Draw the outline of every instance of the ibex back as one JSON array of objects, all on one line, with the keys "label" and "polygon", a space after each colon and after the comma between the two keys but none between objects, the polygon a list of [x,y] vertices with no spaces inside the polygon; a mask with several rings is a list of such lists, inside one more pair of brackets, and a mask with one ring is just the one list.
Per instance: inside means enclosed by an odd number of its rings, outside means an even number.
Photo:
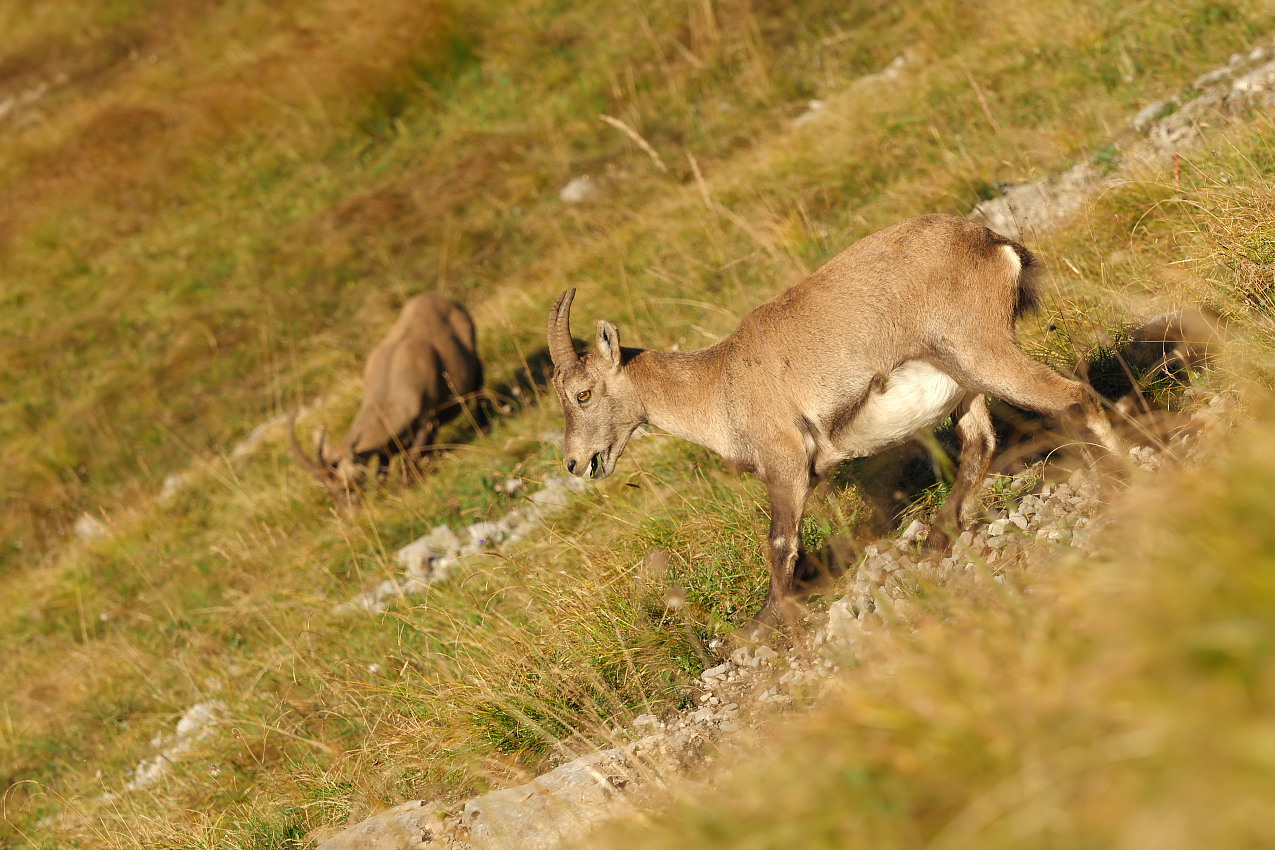
[{"label": "ibex back", "polygon": [[931,429],[955,413],[961,448],[957,479],[931,539],[966,525],[977,509],[977,491],[995,449],[995,436],[985,397],[989,395],[1057,419],[1113,452],[1119,447],[1109,424],[1086,388],[1026,356],[1015,344],[1015,319],[1035,307],[1038,263],[1025,247],[966,219],[934,214],[896,224],[850,246],[802,282],[751,311],[734,332],[710,348],[691,352],[658,352],[621,347],[617,328],[599,320],[595,350],[578,356],[570,337],[569,312],[574,290],[562,293],[549,314],[548,337],[556,390],[565,414],[565,467],[575,475],[601,478],[610,475],[634,428],[646,422],[708,448],[763,480],[772,506],[769,542],[770,592],[759,619],[774,620],[792,589],[795,564],[802,555],[800,525],[807,496],[820,477],[841,460],[870,455]]},{"label": "ibex back", "polygon": [[409,298],[389,333],[371,352],[364,368],[362,404],[344,439],[332,447],[320,437],[317,460],[308,459],[291,434],[291,445],[298,461],[335,495],[354,492],[361,487],[371,458],[379,458],[378,475],[383,477],[388,471],[391,454],[405,453],[405,473],[434,440],[439,425],[459,415],[466,398],[482,389],[483,369],[477,354],[474,324],[463,306],[431,292]]}]

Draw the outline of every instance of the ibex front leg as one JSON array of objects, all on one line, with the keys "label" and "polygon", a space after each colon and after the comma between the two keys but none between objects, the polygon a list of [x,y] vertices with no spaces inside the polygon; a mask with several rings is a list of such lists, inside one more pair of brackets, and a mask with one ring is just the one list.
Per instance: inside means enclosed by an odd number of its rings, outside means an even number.
[{"label": "ibex front leg", "polygon": [[770,572],[770,587],[766,602],[757,617],[757,621],[766,625],[776,625],[791,619],[790,598],[793,591],[795,566],[804,554],[801,536],[801,524],[805,506],[812,484],[808,467],[804,465],[789,470],[786,476],[770,478],[766,483],[771,505],[771,523],[768,538],[768,557]]},{"label": "ibex front leg", "polygon": [[418,423],[413,434],[413,439],[410,445],[404,453],[403,478],[405,483],[422,478],[421,465],[424,457],[437,434],[438,424],[436,417],[431,417]]}]

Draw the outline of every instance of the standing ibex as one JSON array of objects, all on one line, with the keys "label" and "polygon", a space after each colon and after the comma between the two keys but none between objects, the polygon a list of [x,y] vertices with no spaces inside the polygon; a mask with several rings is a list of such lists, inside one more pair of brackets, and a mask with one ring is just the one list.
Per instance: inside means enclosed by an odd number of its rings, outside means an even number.
[{"label": "standing ibex", "polygon": [[769,541],[770,591],[759,619],[774,620],[792,587],[795,564],[802,555],[800,523],[811,487],[838,461],[871,455],[936,426],[954,412],[961,445],[959,474],[933,535],[965,525],[978,507],[977,491],[996,445],[986,394],[1084,428],[1107,450],[1118,451],[1116,435],[1086,388],[1026,356],[1015,344],[1015,319],[1036,306],[1038,262],[1025,247],[966,219],[934,214],[896,224],[850,246],[802,282],[751,311],[734,332],[710,348],[684,353],[621,348],[617,328],[599,320],[595,349],[581,358],[570,337],[569,312],[574,290],[562,293],[549,314],[548,339],[556,390],[565,413],[564,464],[574,475],[601,478],[610,475],[634,428],[646,422],[712,450],[737,467],[754,472],[766,485],[771,505]]},{"label": "standing ibex", "polygon": [[439,425],[457,417],[467,399],[482,388],[483,368],[477,354],[473,321],[463,307],[439,295],[428,293],[409,298],[385,339],[370,353],[364,369],[364,383],[361,407],[345,438],[334,447],[327,446],[320,435],[317,461],[307,457],[296,442],[295,427],[289,436],[296,459],[335,494],[354,492],[360,488],[372,456],[379,458],[378,477],[387,475],[391,455],[402,452],[410,468],[434,439]]}]

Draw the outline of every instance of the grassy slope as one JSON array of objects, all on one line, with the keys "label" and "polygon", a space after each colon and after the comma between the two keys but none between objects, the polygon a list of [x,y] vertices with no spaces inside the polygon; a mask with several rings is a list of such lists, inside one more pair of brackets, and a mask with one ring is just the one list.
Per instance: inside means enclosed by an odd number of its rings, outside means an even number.
[{"label": "grassy slope", "polygon": [[[474,558],[457,580],[382,618],[334,618],[330,605],[392,572],[385,554],[434,524],[500,514],[507,507],[483,480],[552,474],[555,448],[537,439],[559,423],[552,405],[530,406],[440,463],[425,487],[391,492],[359,516],[333,516],[273,443],[239,465],[215,454],[269,412],[325,391],[330,422],[352,409],[359,354],[405,292],[436,286],[472,304],[495,385],[510,386],[539,351],[544,304],[562,285],[581,285],[579,328],[606,310],[632,342],[699,344],[721,334],[750,305],[868,228],[923,210],[964,211],[997,180],[1026,178],[1093,152],[1131,109],[1173,90],[1273,23],[1262,4],[1056,4],[977,15],[961,4],[754,6],[731,4],[573,10],[532,3],[457,6],[300,2],[256,6],[191,2],[8,6],[0,83],[18,90],[65,75],[32,113],[9,120],[0,164],[3,368],[0,427],[5,462],[0,630],[16,647],[0,661],[0,781],[8,788],[0,841],[35,840],[39,817],[87,807],[49,839],[59,846],[280,846],[309,829],[411,795],[452,797],[542,763],[553,737],[680,698],[679,678],[703,662],[706,638],[741,621],[762,592],[755,547],[766,517],[752,485],[721,474],[707,455],[657,439],[634,445],[623,475],[513,554]],[[167,783],[99,808],[95,789],[112,789],[186,706],[214,696],[232,705],[236,731],[205,743]],[[63,540],[68,520],[101,504],[116,536],[93,546]],[[1094,281],[1115,238],[1049,244]],[[888,98],[849,83],[908,50],[914,62]],[[580,208],[560,205],[555,190],[582,171],[605,179],[606,196]],[[660,151],[670,171],[661,173],[598,113],[628,121]],[[1116,311],[1085,319],[1063,298],[1053,305],[1082,347]],[[167,507],[153,503],[160,479],[195,462],[194,485]],[[658,601],[669,583],[685,587],[694,605],[674,623]],[[1136,238],[1138,273],[1174,257],[1171,247]],[[645,575],[641,555],[655,545],[671,551],[669,574]],[[850,494],[815,511],[826,527],[854,509]],[[790,123],[813,95],[831,107],[801,129]]]}]

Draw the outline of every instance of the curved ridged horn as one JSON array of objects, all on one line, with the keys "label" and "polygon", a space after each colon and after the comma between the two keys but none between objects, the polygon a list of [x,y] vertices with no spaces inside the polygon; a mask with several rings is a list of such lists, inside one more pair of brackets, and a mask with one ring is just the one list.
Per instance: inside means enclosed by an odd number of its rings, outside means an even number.
[{"label": "curved ridged horn", "polygon": [[570,307],[576,291],[573,287],[563,292],[551,308],[548,321],[548,346],[552,362],[556,369],[579,363],[579,356],[574,347],[570,332]]},{"label": "curved ridged horn", "polygon": [[[322,481],[328,477],[328,471],[320,461],[316,461],[308,457],[303,451],[296,438],[295,431],[296,416],[295,412],[290,419],[289,426],[290,445],[294,456],[300,465]],[[319,458],[322,459],[323,435],[321,435],[319,446]]]}]

